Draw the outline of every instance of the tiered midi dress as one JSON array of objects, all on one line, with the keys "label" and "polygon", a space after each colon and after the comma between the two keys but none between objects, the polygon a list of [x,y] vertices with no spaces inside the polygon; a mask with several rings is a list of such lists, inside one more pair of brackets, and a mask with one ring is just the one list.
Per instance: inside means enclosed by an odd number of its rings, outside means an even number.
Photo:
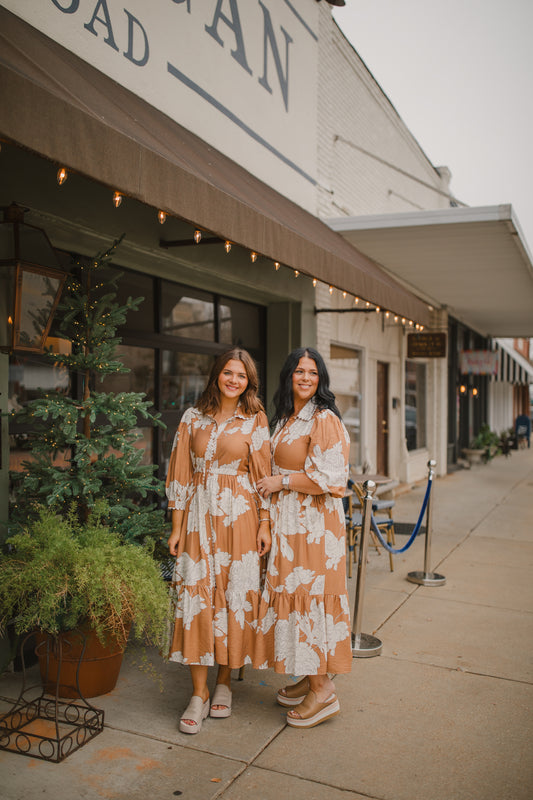
[{"label": "tiered midi dress", "polygon": [[257,619],[261,593],[260,582],[260,559],[256,550],[260,508],[262,517],[268,517],[270,501],[261,497],[256,488],[257,479],[270,474],[270,448],[268,422],[263,411],[249,417],[238,408],[234,416],[218,425],[213,418],[194,408],[185,411],[174,439],[167,478],[168,508],[183,511],[179,544],[170,590],[172,614],[169,648],[169,660],[191,665],[212,665],[216,663],[236,668],[253,662],[257,630]]},{"label": "tiered midi dress", "polygon": [[323,494],[313,495],[285,489],[272,496],[271,511],[272,548],[270,553],[259,617],[258,642],[255,667],[274,667],[276,672],[300,675],[350,672],[352,662],[350,618],[346,579],[345,521],[342,498],[345,493],[348,475],[349,438],[343,422],[331,410],[319,410],[311,399],[297,416],[276,427],[272,438],[273,474],[304,473],[323,489]]}]

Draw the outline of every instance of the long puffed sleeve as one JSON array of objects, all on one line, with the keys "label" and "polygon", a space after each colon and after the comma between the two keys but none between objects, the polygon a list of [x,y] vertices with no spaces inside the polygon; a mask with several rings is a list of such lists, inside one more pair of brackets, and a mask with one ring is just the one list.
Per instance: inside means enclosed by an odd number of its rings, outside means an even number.
[{"label": "long puffed sleeve", "polygon": [[316,414],[310,438],[309,448],[304,468],[306,475],[323,489],[324,493],[328,493],[335,497],[343,497],[345,493],[349,471],[349,451],[350,443],[347,431],[342,421],[331,410],[322,410]]},{"label": "long puffed sleeve", "polygon": [[191,439],[192,431],[192,409],[187,409],[182,417],[175,435],[169,465],[166,482],[166,492],[169,509],[184,510],[192,477]]},{"label": "long puffed sleeve", "polygon": [[251,437],[249,461],[250,479],[256,493],[256,501],[259,509],[269,510],[270,506],[270,498],[263,498],[259,493],[256,486],[258,480],[263,477],[271,475],[271,460],[270,437],[267,417],[263,411],[257,413],[255,419]]}]

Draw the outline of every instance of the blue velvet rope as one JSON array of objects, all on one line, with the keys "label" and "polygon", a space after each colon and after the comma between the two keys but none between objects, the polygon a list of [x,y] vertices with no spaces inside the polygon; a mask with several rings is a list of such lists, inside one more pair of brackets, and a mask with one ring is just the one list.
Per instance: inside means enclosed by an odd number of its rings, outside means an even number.
[{"label": "blue velvet rope", "polygon": [[373,514],[371,512],[371,521],[373,530],[383,547],[392,554],[400,554],[406,551],[412,544],[419,532],[421,524],[425,514],[432,484],[433,477],[429,476],[426,491],[421,510],[418,520],[408,541],[402,548],[397,549],[390,546],[383,537],[375,521]]}]

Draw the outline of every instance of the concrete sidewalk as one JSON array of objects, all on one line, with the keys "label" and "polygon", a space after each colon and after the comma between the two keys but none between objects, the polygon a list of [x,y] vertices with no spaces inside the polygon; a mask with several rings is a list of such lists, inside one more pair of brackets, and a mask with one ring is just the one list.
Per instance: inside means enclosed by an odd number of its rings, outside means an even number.
[{"label": "concrete sidewalk", "polygon": [[[419,587],[404,580],[408,571],[423,569],[423,540],[418,538],[408,552],[395,558],[395,572],[390,573],[387,554],[370,549],[362,631],[377,634],[385,646],[380,657],[354,660],[352,673],[335,679],[343,713],[310,731],[287,728],[283,711],[274,701],[275,690],[287,681],[273,672],[246,670],[244,682],[234,682],[234,710],[231,719],[208,719],[197,737],[178,733],[177,720],[191,692],[186,668],[157,662],[163,689],[126,659],[116,691],[93,702],[105,711],[105,731],[58,765],[0,751],[0,794],[4,800],[31,800],[42,797],[155,799],[222,800],[352,800],[530,800],[533,796],[533,579],[533,450],[521,450],[476,468],[434,480],[432,568],[446,576],[444,587]],[[396,499],[395,520],[415,524],[426,486],[418,486]],[[0,678],[1,711],[18,692],[18,675]],[[353,600],[355,577],[349,581]]]}]

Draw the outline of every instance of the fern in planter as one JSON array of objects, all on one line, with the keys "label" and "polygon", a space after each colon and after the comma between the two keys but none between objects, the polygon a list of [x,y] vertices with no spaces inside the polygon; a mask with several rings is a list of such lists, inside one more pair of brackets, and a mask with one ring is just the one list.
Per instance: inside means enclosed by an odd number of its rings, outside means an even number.
[{"label": "fern in planter", "polygon": [[125,323],[127,311],[137,310],[142,298],[129,298],[123,306],[116,302],[116,287],[120,276],[109,276],[106,267],[120,240],[107,251],[88,263],[81,263],[68,281],[58,312],[60,316],[59,335],[73,344],[71,353],[48,354],[57,368],[66,368],[81,381],[81,399],[74,399],[60,392],[50,392],[30,402],[14,415],[16,422],[25,426],[28,431],[28,443],[32,458],[24,462],[22,472],[12,472],[14,502],[11,508],[11,525],[20,526],[29,517],[35,519],[41,504],[63,515],[75,502],[79,522],[88,521],[97,501],[104,499],[108,507],[106,524],[127,542],[143,542],[147,537],[161,540],[164,527],[164,513],[152,500],[154,496],[163,495],[163,484],[155,478],[153,466],[142,465],[143,451],[135,446],[141,435],[138,430],[139,420],[163,427],[158,415],[150,412],[150,404],[142,393],[97,391],[106,375],[129,372],[115,353],[121,341],[116,330]]},{"label": "fern in planter", "polygon": [[160,644],[165,633],[168,608],[168,591],[148,545],[127,544],[105,524],[107,509],[105,504],[97,504],[86,523],[80,523],[74,510],[64,518],[48,510],[41,510],[37,519],[7,540],[7,552],[0,553],[0,635],[12,619],[17,635],[35,631],[54,634],[90,625],[102,642],[112,636],[122,647],[127,643],[129,628],[132,623],[135,637],[148,643]]}]

